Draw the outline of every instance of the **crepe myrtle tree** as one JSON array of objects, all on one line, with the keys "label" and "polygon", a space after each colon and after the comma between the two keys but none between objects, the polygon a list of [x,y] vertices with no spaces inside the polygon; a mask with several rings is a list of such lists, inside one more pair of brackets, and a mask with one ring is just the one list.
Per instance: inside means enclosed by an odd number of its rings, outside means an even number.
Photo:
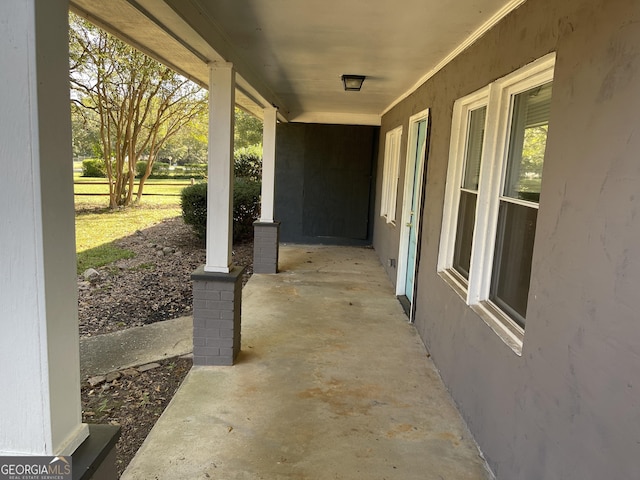
[{"label": "crepe myrtle tree", "polygon": [[[70,63],[71,101],[80,108],[91,110],[95,114],[86,117],[95,119],[99,133],[100,149],[109,183],[110,208],[122,207],[141,201],[144,185],[164,144],[193,119],[203,114],[207,108],[207,92],[199,86],[78,16],[70,13]],[[136,196],[133,195],[137,161],[146,161],[146,168],[140,180]]]}]

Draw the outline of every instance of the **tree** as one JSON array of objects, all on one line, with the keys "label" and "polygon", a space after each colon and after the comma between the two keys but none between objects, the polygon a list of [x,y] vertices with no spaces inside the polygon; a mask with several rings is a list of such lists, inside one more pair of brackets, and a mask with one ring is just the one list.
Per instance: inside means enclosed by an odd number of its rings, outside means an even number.
[{"label": "tree", "polygon": [[[168,140],[179,132],[181,128],[207,109],[206,92],[192,82],[74,14],[70,14],[70,70],[72,94],[72,102],[81,108],[93,111],[98,125],[101,149],[109,182],[110,207],[126,206],[141,201],[144,185],[151,172],[159,152]],[[134,181],[137,161],[146,161],[146,171],[139,181],[137,196],[133,197]]]},{"label": "tree", "polygon": [[263,129],[263,125],[261,120],[248,113],[236,107],[235,114],[234,148],[236,149],[248,147],[255,145],[262,145]]},{"label": "tree", "polygon": [[72,136],[73,153],[74,159],[80,159],[92,157],[102,157],[98,125],[97,116],[93,110],[85,109],[74,103],[71,104],[71,115],[73,138]]},{"label": "tree", "polygon": [[177,165],[196,164],[202,164],[207,163],[208,137],[208,111],[204,111],[192,119],[189,124],[180,130],[177,134],[167,141],[159,155],[162,158],[166,158],[171,159],[172,163]]}]

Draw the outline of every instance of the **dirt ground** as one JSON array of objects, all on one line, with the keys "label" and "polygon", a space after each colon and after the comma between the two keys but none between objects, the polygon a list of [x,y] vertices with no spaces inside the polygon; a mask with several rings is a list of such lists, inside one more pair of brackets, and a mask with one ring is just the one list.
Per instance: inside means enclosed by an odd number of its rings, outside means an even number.
[{"label": "dirt ground", "polygon": [[[192,287],[189,275],[205,261],[205,248],[180,218],[173,218],[118,241],[117,245],[135,252],[135,257],[96,269],[99,273],[88,280],[82,275],[78,276],[79,296],[79,320],[81,337],[93,336],[192,314]],[[128,369],[110,374],[98,384],[91,385],[87,379],[82,379],[81,393],[83,409],[83,421],[89,423],[109,423],[121,425],[122,431],[117,446],[117,469],[120,476],[173,396],[191,367],[192,361],[188,358],[174,358],[158,362],[156,367],[142,372],[138,369]],[[233,246],[234,263],[247,266],[244,280],[245,284],[252,273],[253,245],[250,240]]]},{"label": "dirt ground", "polygon": [[[117,241],[117,245],[136,253],[134,258],[120,260],[98,269],[99,274],[87,281],[82,275],[78,277],[79,293],[79,320],[81,337],[102,334],[191,314],[192,304],[192,289],[190,276],[197,267],[205,263],[205,250],[203,244],[184,223],[181,217],[166,220],[159,224]],[[244,280],[245,284],[252,273],[253,244],[250,240],[233,246],[233,263],[247,266]]]}]

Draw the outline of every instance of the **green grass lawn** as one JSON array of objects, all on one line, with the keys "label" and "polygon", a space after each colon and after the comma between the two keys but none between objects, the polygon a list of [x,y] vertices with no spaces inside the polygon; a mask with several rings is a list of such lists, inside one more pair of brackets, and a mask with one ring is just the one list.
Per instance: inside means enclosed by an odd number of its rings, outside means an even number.
[{"label": "green grass lawn", "polygon": [[[108,193],[108,185],[75,185],[76,197],[76,243],[78,263],[78,274],[89,268],[97,268],[108,264],[121,258],[131,258],[132,252],[118,247],[113,242],[118,239],[134,234],[136,230],[142,230],[160,222],[165,219],[181,215],[179,192],[191,182],[184,180],[184,185],[179,186],[165,185],[178,182],[174,180],[149,180],[143,192],[156,193],[160,195],[143,195],[141,204],[121,210],[112,211],[108,210],[109,196],[86,196],[82,193]],[[80,181],[104,182],[104,179],[91,179],[79,178]]]}]

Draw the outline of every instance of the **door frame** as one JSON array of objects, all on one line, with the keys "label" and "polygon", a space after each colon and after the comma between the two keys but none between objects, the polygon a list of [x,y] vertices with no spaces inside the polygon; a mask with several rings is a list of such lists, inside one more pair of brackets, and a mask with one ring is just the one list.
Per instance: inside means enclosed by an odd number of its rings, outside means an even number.
[{"label": "door frame", "polygon": [[[406,296],[406,278],[408,266],[408,254],[410,230],[408,225],[413,197],[413,189],[415,182],[415,175],[418,175],[417,193],[419,197],[417,205],[422,206],[424,191],[424,172],[428,147],[429,135],[429,108],[409,117],[409,122],[407,145],[407,153],[405,163],[402,211],[400,219],[400,238],[398,256],[398,266],[396,284],[396,296]],[[421,146],[423,157],[417,172],[415,167],[416,157],[418,153],[416,146],[418,131],[417,125],[424,120],[426,121],[425,144]],[[417,273],[418,252],[419,253],[421,209],[414,213],[414,223],[417,234],[416,259],[416,267],[413,274]],[[414,308],[412,304],[409,314],[409,320],[413,321]],[[414,288],[413,303],[415,305],[415,292],[416,280],[414,275],[413,287]]]}]

